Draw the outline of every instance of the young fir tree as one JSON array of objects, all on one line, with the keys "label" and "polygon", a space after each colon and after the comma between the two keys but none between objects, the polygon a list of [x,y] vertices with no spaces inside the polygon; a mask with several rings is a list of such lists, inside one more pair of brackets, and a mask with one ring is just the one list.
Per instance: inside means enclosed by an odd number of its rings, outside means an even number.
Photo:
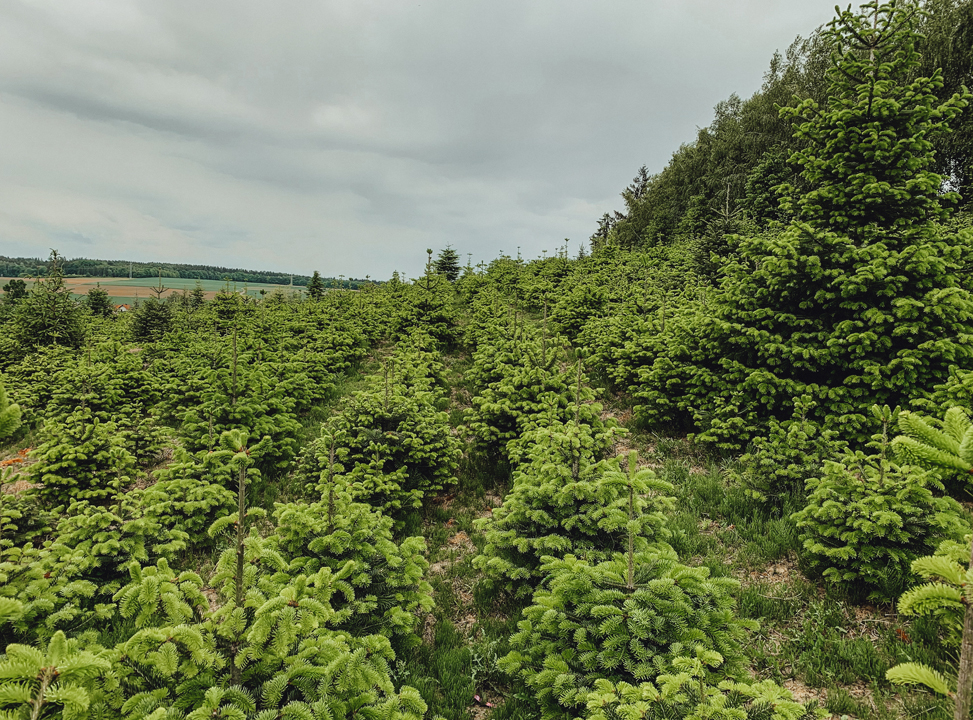
[{"label": "young fir tree", "polygon": [[0,382],[0,441],[3,441],[10,437],[21,426],[21,410],[20,406],[9,401],[4,385]]},{"label": "young fir tree", "polygon": [[636,554],[630,545],[629,552],[593,566],[570,555],[545,565],[549,577],[546,587],[538,590],[511,640],[512,651],[498,662],[502,669],[522,680],[533,693],[543,720],[566,720],[578,717],[599,681],[621,682],[652,681],[659,676],[679,672],[686,660],[699,660],[700,684],[744,679],[746,658],[742,644],[747,631],[758,628],[755,622],[735,618],[733,592],[740,582],[729,578],[712,578],[708,568],[682,566],[671,547]]},{"label": "young fir tree", "polygon": [[435,265],[435,269],[438,274],[442,275],[451,283],[455,282],[459,277],[460,271],[459,255],[455,249],[447,245],[447,247],[441,250],[438,255]]},{"label": "young fir tree", "polygon": [[[940,71],[927,78],[911,79],[919,62],[914,27],[915,8],[911,4],[868,2],[859,14],[843,10],[823,34],[833,46],[829,99],[823,108],[811,99],[780,111],[797,122],[795,134],[803,146],[794,156],[809,190],[789,204],[795,218],[785,230],[739,240],[738,260],[726,268],[721,305],[694,354],[710,358],[693,377],[697,422],[710,432],[704,438],[740,445],[739,428],[759,429],[770,417],[789,417],[792,399],[807,393],[825,399],[816,416],[860,440],[866,439],[864,409],[873,404],[899,405],[927,393],[947,376],[948,367],[973,357],[973,303],[961,275],[971,241],[971,231],[944,232],[939,225],[956,196],[941,193],[942,178],[931,170],[934,161],[930,137],[945,131],[969,101],[968,92],[939,103],[934,93],[943,85]],[[652,383],[661,389],[672,375],[661,366]]]},{"label": "young fir tree", "polygon": [[791,517],[799,529],[809,564],[822,571],[826,579],[834,583],[854,582],[859,590],[870,591],[869,597],[886,601],[898,595],[909,580],[912,561],[934,549],[943,539],[956,539],[969,529],[961,507],[954,499],[942,496],[944,488],[936,472],[913,465],[900,465],[892,461],[888,427],[897,417],[890,409],[873,406],[872,411],[884,428],[867,445],[877,451],[870,456],[860,451],[846,451],[840,461],[825,461],[823,476],[807,480],[808,499],[806,507]]},{"label": "young fir tree", "polygon": [[15,644],[8,645],[0,665],[0,716],[6,718],[31,720],[42,718],[86,718],[93,700],[99,695],[100,686],[112,668],[106,653],[84,650],[79,642],[67,639],[62,631],[53,636],[44,651],[31,646]]},{"label": "young fir tree", "polygon": [[330,603],[337,613],[330,625],[359,636],[375,633],[389,636],[412,633],[421,613],[430,611],[433,607],[432,588],[424,579],[428,564],[424,557],[426,546],[422,536],[393,540],[392,519],[366,504],[353,501],[347,479],[340,475],[341,466],[336,464],[332,452],[318,486],[321,496],[320,502],[278,504],[274,512],[276,527],[274,541],[288,562],[288,575],[312,575],[325,567],[344,575]]},{"label": "young fir tree", "polygon": [[134,338],[139,341],[146,342],[158,342],[172,326],[174,319],[172,307],[169,303],[150,296],[145,302],[140,303],[132,315],[131,333]]},{"label": "young fir tree", "polygon": [[197,281],[195,286],[189,294],[187,303],[190,312],[193,312],[204,306],[206,301],[205,291],[204,291],[201,283]]},{"label": "young fir tree", "polygon": [[309,298],[314,301],[318,301],[322,299],[325,293],[325,289],[323,281],[318,271],[316,269],[306,287],[306,291]]},{"label": "young fir tree", "polygon": [[[478,528],[485,530],[486,544],[481,554],[474,558],[474,566],[484,571],[488,585],[519,596],[529,595],[547,575],[542,569],[544,562],[570,554],[590,562],[605,560],[625,548],[630,536],[637,552],[647,551],[669,537],[664,512],[672,508],[671,485],[657,478],[651,470],[638,468],[634,451],[629,455],[627,472],[620,469],[618,460],[596,462],[584,449],[588,434],[579,425],[543,428],[532,435],[536,444],[532,463],[514,474],[514,488],[490,517],[475,521]],[[633,532],[630,521],[633,516],[635,527]]]},{"label": "young fir tree", "polygon": [[89,311],[93,316],[106,318],[114,316],[114,309],[107,291],[100,287],[100,282],[95,287],[90,289],[87,295],[86,302]]},{"label": "young fir tree", "polygon": [[69,347],[78,347],[84,338],[84,327],[81,308],[73,298],[64,280],[62,269],[62,257],[53,249],[50,256],[47,277],[36,280],[26,297],[16,305],[13,318],[15,335],[21,348],[32,348],[54,344]]},{"label": "young fir tree", "polygon": [[[912,572],[928,581],[907,591],[899,598],[898,607],[899,613],[906,616],[934,616],[939,618],[946,646],[961,646],[956,681],[923,664],[911,662],[899,664],[887,671],[887,679],[896,684],[923,685],[935,692],[952,698],[954,702],[954,720],[969,720],[973,694],[973,557],[968,535],[963,543],[945,540],[933,555],[920,558],[912,562]],[[957,407],[951,407],[941,422],[931,421],[912,413],[900,414],[899,425],[904,435],[895,438],[892,444],[898,456],[931,469],[967,475],[973,473],[973,424],[965,411]]]},{"label": "young fir tree", "polygon": [[112,422],[101,422],[89,408],[79,408],[62,421],[50,420],[45,423],[41,435],[43,442],[31,453],[38,461],[29,467],[29,477],[41,486],[36,491],[48,504],[57,505],[74,499],[104,502],[116,494],[111,481],[128,472],[136,464],[134,459],[124,446],[124,440],[118,433],[118,425]]},{"label": "young fir tree", "polygon": [[131,567],[131,582],[114,595],[121,615],[135,623],[137,632],[115,649],[117,676],[124,702],[115,717],[167,720],[177,718],[289,718],[381,717],[393,720],[418,720],[427,709],[416,691],[403,685],[397,692],[391,681],[389,663],[395,657],[387,638],[379,635],[353,636],[327,627],[347,614],[336,611],[330,602],[352,576],[354,563],[346,563],[334,571],[326,565],[308,573],[291,570],[272,539],[263,537],[251,524],[254,518],[266,516],[260,508],[247,508],[247,485],[257,476],[250,455],[255,454],[245,431],[235,430],[222,433],[217,454],[237,478],[237,512],[220,519],[209,529],[212,536],[228,531],[235,538],[219,558],[209,584],[217,592],[204,595],[201,578],[193,573],[174,574],[166,562],[151,568]]}]

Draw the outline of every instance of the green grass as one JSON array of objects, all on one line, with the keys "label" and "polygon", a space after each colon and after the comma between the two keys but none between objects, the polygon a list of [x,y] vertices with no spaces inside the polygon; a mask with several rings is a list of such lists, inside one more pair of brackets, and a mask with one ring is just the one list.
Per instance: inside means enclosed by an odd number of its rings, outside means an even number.
[{"label": "green grass", "polygon": [[[738,596],[739,615],[760,621],[761,629],[746,643],[754,675],[781,683],[797,681],[819,694],[828,713],[871,720],[890,720],[903,717],[946,718],[952,714],[948,704],[921,690],[897,688],[886,681],[884,672],[897,663],[909,661],[924,662],[949,675],[956,662],[949,649],[942,647],[936,622],[925,618],[912,622],[896,616],[893,607],[863,606],[832,586],[825,586],[801,574],[801,542],[790,515],[802,506],[803,497],[789,495],[778,505],[757,503],[745,490],[730,483],[722,469],[723,460],[689,446],[685,439],[660,437],[636,430],[631,438],[635,447],[653,447],[652,459],[662,464],[659,474],[674,485],[677,503],[667,525],[673,533],[671,542],[685,563],[709,567],[714,575],[733,576],[742,581]],[[765,571],[771,566],[787,569],[783,574],[768,576]]]}]

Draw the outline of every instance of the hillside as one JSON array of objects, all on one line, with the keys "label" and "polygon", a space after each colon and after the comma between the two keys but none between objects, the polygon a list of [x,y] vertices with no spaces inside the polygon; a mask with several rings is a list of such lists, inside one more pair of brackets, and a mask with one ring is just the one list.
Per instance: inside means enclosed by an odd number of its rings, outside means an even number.
[{"label": "hillside", "polygon": [[938,73],[918,78],[918,18],[891,2],[842,12],[820,38],[833,50],[825,101],[809,98],[784,109],[801,144],[789,159],[801,177],[774,190],[782,215],[764,225],[745,215],[739,232],[675,233],[628,242],[616,225],[576,260],[563,253],[531,261],[502,255],[484,267],[459,269],[456,251],[446,247],[421,276],[332,293],[316,282],[304,293],[179,292],[116,314],[103,289],[75,299],[57,254],[30,288],[19,284],[0,303],[0,715],[37,718],[224,719],[666,720],[706,718],[761,720],[969,718],[973,685],[973,503],[973,229],[937,167],[931,138],[958,122],[973,96],[964,90],[942,99]]}]

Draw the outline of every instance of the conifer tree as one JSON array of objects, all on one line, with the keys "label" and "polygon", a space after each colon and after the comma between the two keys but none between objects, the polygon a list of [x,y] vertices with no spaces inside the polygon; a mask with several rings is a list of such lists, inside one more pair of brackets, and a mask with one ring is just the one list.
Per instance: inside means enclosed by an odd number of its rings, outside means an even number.
[{"label": "conifer tree", "polygon": [[306,287],[307,295],[314,301],[318,301],[322,299],[325,293],[325,289],[323,281],[318,271],[316,269]]},{"label": "conifer tree", "polygon": [[29,468],[30,477],[41,485],[37,492],[47,502],[53,505],[73,499],[81,499],[97,502],[106,500],[115,494],[111,481],[127,474],[134,465],[134,459],[125,448],[115,423],[100,421],[89,408],[79,408],[61,422],[55,420],[46,422],[42,431],[43,441],[31,454],[39,460]]},{"label": "conifer tree", "polygon": [[539,589],[511,641],[512,651],[499,662],[503,670],[522,679],[534,694],[544,720],[565,720],[575,718],[599,680],[628,682],[648,680],[680,670],[681,659],[699,659],[701,680],[713,685],[724,679],[744,679],[745,657],[742,645],[747,629],[756,629],[757,623],[734,618],[732,590],[740,583],[729,578],[710,578],[708,568],[682,566],[672,548],[659,548],[645,553],[619,553],[612,559],[592,566],[570,555],[561,560],[552,560],[545,566],[549,576],[546,588]]},{"label": "conifer tree", "polygon": [[149,342],[158,342],[171,327],[174,319],[171,305],[154,297],[150,297],[140,304],[133,313],[131,329],[133,337],[138,341]]},{"label": "conifer tree", "polygon": [[56,250],[52,250],[49,261],[47,276],[36,280],[25,298],[17,304],[13,317],[14,329],[21,348],[32,348],[54,344],[69,347],[78,347],[83,340],[84,330],[81,307],[71,298],[71,293],[64,280],[62,267],[63,259]]},{"label": "conifer tree", "polygon": [[274,539],[288,563],[287,573],[291,575],[312,575],[324,567],[345,575],[330,602],[337,614],[329,625],[359,636],[374,633],[390,636],[411,633],[419,619],[418,612],[429,612],[433,606],[431,586],[423,579],[428,565],[423,556],[426,550],[425,541],[420,536],[393,540],[391,518],[363,503],[353,502],[347,480],[336,472],[332,457],[331,467],[322,472],[320,485],[321,501],[309,504],[301,503],[278,504],[274,513],[276,524]]},{"label": "conifer tree", "polygon": [[455,249],[448,245],[439,252],[435,265],[435,271],[439,274],[444,276],[450,283],[454,283],[459,277],[460,271],[459,255]]},{"label": "conifer tree", "polygon": [[755,683],[724,681],[715,686],[705,681],[706,667],[698,658],[680,657],[673,662],[678,672],[660,676],[653,682],[629,683],[624,681],[615,683],[604,679],[596,680],[593,690],[586,695],[587,720],[629,720],[636,717],[642,720],[671,720],[675,718],[734,718],[738,720],[820,720],[828,715],[827,710],[796,702],[790,692],[768,680]]},{"label": "conifer tree", "polygon": [[474,566],[482,569],[491,584],[509,593],[528,596],[545,577],[544,563],[570,554],[592,563],[608,559],[615,553],[624,550],[630,539],[636,551],[645,552],[668,538],[663,511],[672,508],[671,485],[657,478],[651,470],[638,468],[634,451],[629,455],[627,471],[620,469],[618,460],[596,462],[582,449],[581,434],[569,427],[548,429],[547,438],[538,442],[531,465],[514,474],[514,488],[490,517],[475,521],[486,532],[486,547],[474,560]]},{"label": "conifer tree", "polygon": [[[703,438],[740,445],[739,427],[758,428],[771,417],[789,417],[793,398],[806,394],[825,399],[815,417],[863,442],[867,437],[865,408],[873,404],[898,406],[924,394],[946,378],[949,366],[973,358],[973,303],[961,275],[971,241],[970,230],[941,230],[938,224],[956,198],[940,192],[942,178],[934,173],[931,136],[945,132],[971,98],[967,91],[939,103],[935,94],[943,82],[939,70],[927,78],[910,78],[920,60],[916,51],[915,8],[910,4],[872,1],[857,14],[843,10],[823,34],[833,48],[829,98],[824,108],[811,99],[780,112],[797,122],[795,135],[804,145],[792,158],[801,167],[807,191],[789,203],[795,218],[784,231],[738,239],[739,260],[728,265],[716,317],[702,328],[700,346],[687,353],[686,360],[697,367],[691,382],[697,422],[709,431]],[[661,389],[672,375],[659,363],[650,383]],[[693,356],[708,357],[701,365]]]},{"label": "conifer tree", "polygon": [[898,612],[906,616],[937,616],[944,631],[944,643],[949,647],[960,645],[960,656],[955,680],[920,662],[907,662],[898,664],[886,671],[886,678],[893,683],[903,685],[922,685],[937,693],[952,698],[954,705],[954,720],[969,720],[973,697],[973,559],[968,536],[963,543],[946,541],[931,555],[914,560],[912,571],[927,581],[910,589],[899,598]]},{"label": "conifer tree", "polygon": [[3,441],[10,437],[21,426],[21,411],[20,406],[14,403],[10,402],[5,389],[3,383],[0,383],[0,441]]},{"label": "conifer tree", "polygon": [[908,581],[912,561],[935,548],[944,539],[959,537],[969,526],[962,520],[962,508],[954,499],[940,496],[944,488],[934,471],[911,465],[899,465],[892,460],[888,428],[896,419],[896,414],[888,408],[873,406],[872,411],[883,427],[868,445],[876,451],[870,456],[861,451],[846,451],[839,461],[825,461],[822,477],[807,480],[808,499],[806,507],[791,517],[798,527],[810,565],[822,571],[825,578],[834,583],[856,582],[859,588],[870,590],[870,596],[885,601],[899,594]]},{"label": "conifer tree", "polygon": [[112,317],[114,313],[114,309],[107,291],[100,287],[100,283],[88,291],[86,302],[87,306],[92,315],[105,318]]},{"label": "conifer tree", "polygon": [[189,294],[188,303],[189,310],[192,312],[197,310],[205,305],[206,299],[204,290],[201,283],[197,281],[195,286]]},{"label": "conifer tree", "polygon": [[66,720],[85,718],[94,697],[98,693],[98,678],[110,672],[111,664],[103,652],[95,653],[82,649],[77,641],[67,639],[60,630],[51,639],[45,650],[18,644],[7,645],[5,656],[0,662],[0,713],[4,718],[29,720],[60,717]]}]

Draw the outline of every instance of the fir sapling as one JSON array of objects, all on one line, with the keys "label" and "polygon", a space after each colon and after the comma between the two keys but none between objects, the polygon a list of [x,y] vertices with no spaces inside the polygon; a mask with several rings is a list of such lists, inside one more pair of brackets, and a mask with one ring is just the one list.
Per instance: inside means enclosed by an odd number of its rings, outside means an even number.
[{"label": "fir sapling", "polygon": [[876,453],[867,455],[861,451],[846,451],[839,461],[825,461],[823,476],[807,480],[808,499],[806,507],[792,517],[800,531],[807,562],[830,582],[838,584],[853,582],[869,591],[870,597],[886,600],[896,597],[910,580],[912,560],[932,551],[943,539],[958,538],[968,528],[962,509],[954,499],[941,496],[944,487],[936,472],[913,465],[900,465],[892,461],[888,429],[898,415],[887,407],[872,406],[873,413],[884,429],[868,444]]}]

